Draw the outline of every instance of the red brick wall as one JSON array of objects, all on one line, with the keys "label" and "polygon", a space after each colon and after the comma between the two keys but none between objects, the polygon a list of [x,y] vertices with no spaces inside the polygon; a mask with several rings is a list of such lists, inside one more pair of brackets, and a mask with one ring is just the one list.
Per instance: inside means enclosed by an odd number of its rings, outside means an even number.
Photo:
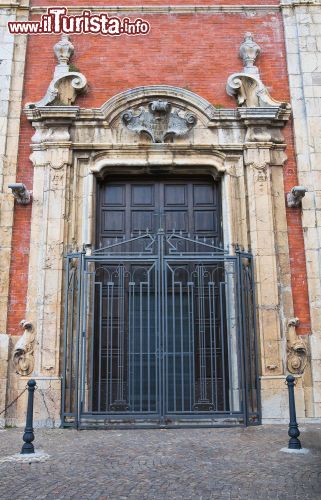
[{"label": "red brick wall", "polygon": [[[71,37],[75,47],[75,54],[72,61],[87,78],[89,83],[89,93],[78,99],[77,104],[83,107],[98,107],[114,95],[130,88],[143,85],[164,84],[187,88],[214,104],[230,108],[235,107],[235,101],[226,94],[225,86],[228,76],[242,68],[242,62],[238,57],[239,46],[245,32],[250,30],[264,51],[258,60],[262,79],[275,99],[289,100],[282,22],[280,13],[259,13],[255,16],[240,14],[139,14],[151,23],[151,31],[147,36],[127,37],[106,37],[99,35],[75,35]],[[17,325],[24,315],[27,286],[27,273],[30,219],[30,208],[16,206],[10,282],[10,304],[8,332],[17,334]],[[27,59],[23,99],[24,103],[42,98],[52,77],[56,60],[52,49],[59,37],[52,35],[37,36],[31,35],[28,42]],[[309,314],[304,251],[300,211],[291,209],[288,214],[290,252],[295,313],[301,320],[300,333],[309,333]],[[32,128],[23,115],[22,120],[17,181],[24,182],[32,190],[32,167],[29,159]],[[287,152],[289,159],[285,167],[285,191],[297,184],[291,124],[286,131],[288,147]],[[33,5],[61,5],[60,1],[45,2],[41,0],[34,0]],[[121,1],[121,5],[139,5],[136,0]],[[164,5],[160,0],[149,0],[145,5]],[[114,5],[109,0],[96,1],[95,5]],[[88,0],[78,0],[67,4],[88,5]],[[263,0],[248,1],[243,4],[265,4]],[[240,4],[235,0],[228,0],[216,4]],[[175,5],[187,5],[183,0],[176,0]],[[194,5],[208,4],[208,2],[193,1]],[[133,13],[125,16],[133,19],[139,15]],[[273,0],[270,4],[278,2]]]}]

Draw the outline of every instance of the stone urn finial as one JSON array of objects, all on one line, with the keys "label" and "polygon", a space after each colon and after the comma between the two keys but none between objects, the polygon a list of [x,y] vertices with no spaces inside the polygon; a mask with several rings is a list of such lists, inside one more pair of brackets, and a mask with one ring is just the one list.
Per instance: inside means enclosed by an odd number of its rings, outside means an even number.
[{"label": "stone urn finial", "polygon": [[69,35],[63,34],[62,34],[60,40],[55,44],[54,48],[54,52],[57,58],[58,62],[58,68],[64,68],[64,69],[66,73],[69,69],[68,67],[70,59],[74,52],[74,47],[70,40],[70,39]]},{"label": "stone urn finial", "polygon": [[241,44],[239,52],[240,58],[243,59],[244,65],[244,73],[258,74],[258,68],[253,64],[261,52],[261,48],[253,39],[252,33],[246,32],[244,38],[244,42]]}]

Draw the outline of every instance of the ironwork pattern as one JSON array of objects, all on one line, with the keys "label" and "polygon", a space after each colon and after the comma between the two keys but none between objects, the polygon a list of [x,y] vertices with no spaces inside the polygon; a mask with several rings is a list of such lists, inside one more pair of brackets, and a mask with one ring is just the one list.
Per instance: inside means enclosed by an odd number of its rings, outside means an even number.
[{"label": "ironwork pattern", "polygon": [[63,403],[63,425],[83,426],[87,422],[113,424],[179,425],[184,423],[214,425],[230,422],[249,424],[259,422],[259,396],[255,323],[255,302],[252,255],[238,250],[232,255],[205,238],[193,238],[174,231],[168,235],[161,228],[156,235],[146,232],[130,239],[116,241],[87,255],[83,253],[67,254],[65,304]]}]

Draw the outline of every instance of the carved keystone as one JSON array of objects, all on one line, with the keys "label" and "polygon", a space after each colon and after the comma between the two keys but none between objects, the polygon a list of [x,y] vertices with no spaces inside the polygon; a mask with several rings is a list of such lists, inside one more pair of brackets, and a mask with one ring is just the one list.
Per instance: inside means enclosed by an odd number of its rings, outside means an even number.
[{"label": "carved keystone", "polygon": [[147,109],[140,107],[137,115],[132,108],[122,114],[122,118],[123,124],[130,130],[139,134],[145,134],[149,136],[153,143],[163,143],[168,139],[177,136],[184,136],[195,126],[197,119],[195,115],[187,111],[183,117],[179,115],[179,110],[172,111],[172,105],[168,101],[160,100],[156,100],[149,103]]}]

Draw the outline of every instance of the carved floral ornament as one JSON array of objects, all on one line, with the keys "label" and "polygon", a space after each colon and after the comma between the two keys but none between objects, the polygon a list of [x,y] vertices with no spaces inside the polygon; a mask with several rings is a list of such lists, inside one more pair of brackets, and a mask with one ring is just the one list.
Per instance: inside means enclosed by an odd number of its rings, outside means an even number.
[{"label": "carved floral ornament", "polygon": [[158,99],[148,103],[147,108],[141,107],[136,111],[131,108],[122,114],[122,123],[130,130],[139,134],[145,134],[150,137],[153,143],[163,143],[167,140],[174,137],[184,136],[195,126],[197,119],[194,113],[186,112],[184,116],[181,116],[178,109],[173,110],[172,104],[165,100]]}]

